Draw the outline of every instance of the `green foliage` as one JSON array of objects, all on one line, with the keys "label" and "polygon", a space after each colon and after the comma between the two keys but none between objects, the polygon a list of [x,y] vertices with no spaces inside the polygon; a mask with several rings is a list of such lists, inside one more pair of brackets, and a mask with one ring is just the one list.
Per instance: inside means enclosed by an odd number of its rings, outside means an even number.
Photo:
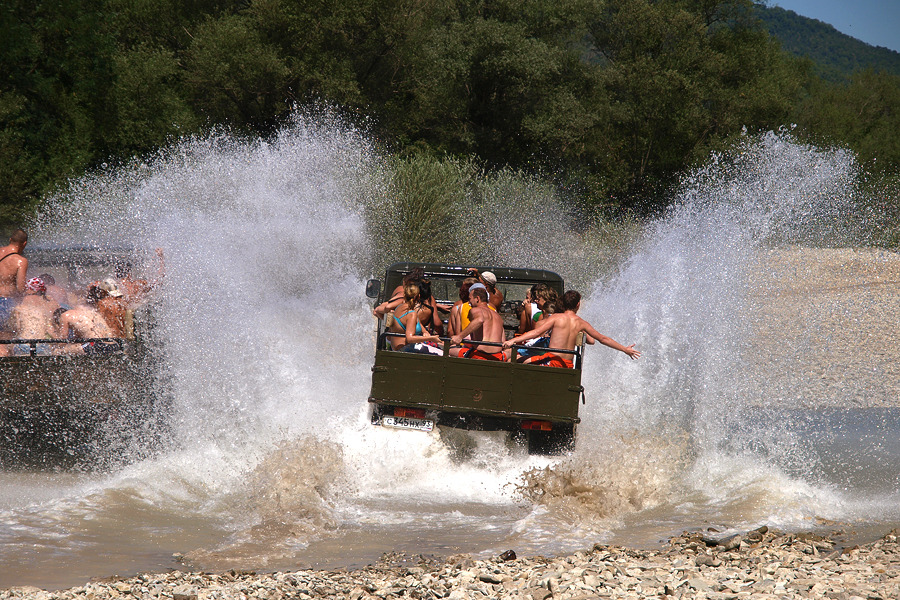
[{"label": "green foliage", "polygon": [[604,143],[594,147],[594,158],[605,173],[611,174],[611,193],[625,193],[634,201],[657,198],[684,166],[703,159],[722,139],[745,126],[760,129],[777,127],[787,115],[799,89],[793,65],[784,61],[769,38],[754,26],[748,2],[653,2],[649,0],[622,0],[597,13],[589,25],[590,37],[603,68],[597,73],[603,94],[599,130],[593,138]]},{"label": "green foliage", "polygon": [[280,93],[291,73],[274,46],[266,43],[247,18],[236,15],[226,15],[217,19],[207,19],[196,28],[191,44],[185,54],[185,81],[198,112],[207,116],[212,121],[264,127],[269,120],[286,114],[288,107]]},{"label": "green foliage", "polygon": [[451,254],[463,241],[456,238],[455,218],[466,199],[468,185],[477,171],[471,163],[435,158],[422,152],[403,158],[394,158],[389,165],[388,182],[380,199],[368,206],[369,231],[379,236],[373,243],[374,255],[416,261],[438,261]]},{"label": "green foliage", "polygon": [[[86,0],[45,3],[8,0],[0,11],[0,221],[19,220],[31,210],[38,196],[105,161],[124,161],[185,134],[218,125],[249,133],[270,134],[297,107],[321,101],[374,118],[373,132],[401,155],[390,184],[403,198],[454,197],[478,164],[495,173],[545,174],[599,206],[646,214],[665,207],[666,191],[680,172],[723,147],[742,130],[767,130],[795,121],[812,138],[850,145],[865,160],[889,169],[897,166],[897,78],[873,71],[836,87],[816,77],[812,63],[787,56],[756,20],[782,14],[744,0],[310,0]],[[403,213],[411,244],[431,242],[416,234],[418,222],[440,221],[439,213]],[[430,212],[453,202],[429,202]]]},{"label": "green foliage", "polygon": [[180,132],[192,132],[198,128],[198,119],[179,89],[179,65],[173,53],[167,50],[141,45],[117,55],[114,60],[117,76],[110,92],[109,100],[116,126],[106,129],[108,145],[122,152],[140,152],[165,143],[170,136]]},{"label": "green foliage", "polygon": [[798,105],[795,117],[798,124],[802,125],[811,138],[831,144],[847,144],[857,152],[862,163],[869,169],[879,172],[900,170],[900,138],[897,134],[900,129],[900,76],[881,74],[869,70],[855,74],[849,83],[819,83],[812,94]]}]

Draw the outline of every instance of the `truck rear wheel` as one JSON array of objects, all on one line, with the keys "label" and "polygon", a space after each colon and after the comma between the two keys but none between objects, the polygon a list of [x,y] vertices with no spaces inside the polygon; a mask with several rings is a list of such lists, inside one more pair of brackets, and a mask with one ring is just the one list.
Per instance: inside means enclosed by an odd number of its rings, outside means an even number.
[{"label": "truck rear wheel", "polygon": [[575,443],[575,429],[574,425],[559,424],[554,424],[554,428],[550,431],[531,430],[527,432],[527,449],[529,455],[560,455],[572,451]]}]

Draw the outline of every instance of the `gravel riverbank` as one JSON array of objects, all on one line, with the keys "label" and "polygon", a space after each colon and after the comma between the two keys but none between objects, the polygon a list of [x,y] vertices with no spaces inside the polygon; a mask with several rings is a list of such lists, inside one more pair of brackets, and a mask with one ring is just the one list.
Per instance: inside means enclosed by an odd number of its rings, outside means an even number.
[{"label": "gravel riverbank", "polygon": [[372,598],[459,599],[502,598],[526,600],[612,598],[631,599],[657,597],[710,599],[815,598],[882,600],[900,597],[900,546],[896,529],[873,543],[845,548],[832,539],[811,533],[787,534],[761,530],[728,536],[716,533],[684,533],[659,550],[642,551],[603,545],[565,557],[551,558],[536,557],[478,560],[463,555],[441,560],[388,554],[377,564],[355,571],[303,571],[262,574],[232,571],[220,574],[175,572],[96,581],[63,591],[50,592],[29,586],[0,591],[0,600],[27,598],[39,600],[163,599],[168,600],[257,599],[272,600],[313,598],[363,600]]},{"label": "gravel riverbank", "polygon": [[763,251],[759,255],[748,286],[751,319],[755,335],[748,346],[745,358],[751,369],[753,384],[769,405],[810,408],[885,407],[900,405],[900,346],[897,342],[897,326],[900,313],[900,253],[869,248],[814,248],[793,247]]}]

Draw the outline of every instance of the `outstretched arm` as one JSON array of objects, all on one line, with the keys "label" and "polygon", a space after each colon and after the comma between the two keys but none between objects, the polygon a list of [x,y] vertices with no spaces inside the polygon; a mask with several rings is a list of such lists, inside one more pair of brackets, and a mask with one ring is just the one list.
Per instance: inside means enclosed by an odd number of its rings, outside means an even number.
[{"label": "outstretched arm", "polygon": [[627,347],[609,337],[598,332],[585,321],[583,327],[583,331],[600,343],[609,347],[620,351],[624,353],[634,360],[640,357],[641,352],[635,349],[633,344]]},{"label": "outstretched arm", "polygon": [[510,348],[514,345],[533,338],[539,337],[552,328],[555,321],[555,319],[551,316],[537,322],[534,329],[521,335],[517,336],[506,341],[503,345],[504,349]]}]

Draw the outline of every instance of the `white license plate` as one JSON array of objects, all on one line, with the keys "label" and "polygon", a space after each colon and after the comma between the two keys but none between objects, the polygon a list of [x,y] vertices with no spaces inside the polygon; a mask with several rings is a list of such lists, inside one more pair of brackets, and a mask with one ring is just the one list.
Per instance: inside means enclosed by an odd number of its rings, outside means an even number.
[{"label": "white license plate", "polygon": [[432,420],[426,419],[420,419],[403,417],[389,416],[384,416],[382,419],[382,425],[395,428],[418,430],[422,431],[431,432],[433,429],[434,424]]}]

